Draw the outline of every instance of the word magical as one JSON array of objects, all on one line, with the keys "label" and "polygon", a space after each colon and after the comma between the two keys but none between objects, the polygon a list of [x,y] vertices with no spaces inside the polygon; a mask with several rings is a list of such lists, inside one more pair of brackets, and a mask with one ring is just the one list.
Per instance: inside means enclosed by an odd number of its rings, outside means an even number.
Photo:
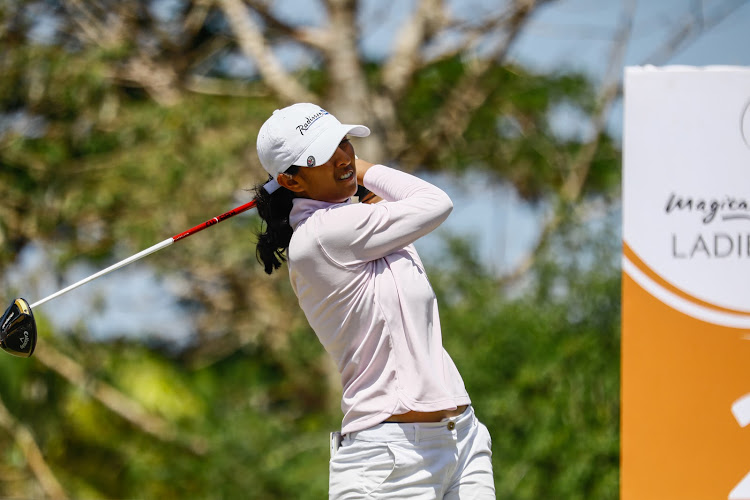
[{"label": "word magical", "polygon": [[683,197],[672,193],[666,204],[665,211],[668,215],[676,210],[692,212],[694,211],[703,215],[702,220],[704,224],[708,224],[714,220],[720,212],[722,220],[742,219],[750,220],[750,204],[747,199],[728,196],[718,199],[712,199],[688,197]]}]

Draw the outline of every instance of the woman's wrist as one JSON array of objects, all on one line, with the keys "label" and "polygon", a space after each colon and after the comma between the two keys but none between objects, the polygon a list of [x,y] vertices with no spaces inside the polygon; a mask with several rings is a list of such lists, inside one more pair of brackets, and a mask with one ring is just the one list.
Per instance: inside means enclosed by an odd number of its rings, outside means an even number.
[{"label": "woman's wrist", "polygon": [[364,186],[363,180],[366,173],[374,164],[366,161],[356,157],[355,161],[355,165],[357,180],[358,184]]}]

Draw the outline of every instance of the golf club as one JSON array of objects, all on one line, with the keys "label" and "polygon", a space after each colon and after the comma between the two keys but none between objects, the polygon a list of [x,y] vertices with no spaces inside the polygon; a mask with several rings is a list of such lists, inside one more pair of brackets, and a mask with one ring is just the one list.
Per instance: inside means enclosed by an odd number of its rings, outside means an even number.
[{"label": "golf club", "polygon": [[0,347],[11,355],[28,358],[33,354],[37,340],[37,329],[32,310],[37,307],[76,288],[149,255],[187,237],[234,216],[244,212],[256,206],[257,201],[254,199],[249,202],[204,222],[133,255],[40,300],[30,305],[24,298],[16,298],[0,319]]}]

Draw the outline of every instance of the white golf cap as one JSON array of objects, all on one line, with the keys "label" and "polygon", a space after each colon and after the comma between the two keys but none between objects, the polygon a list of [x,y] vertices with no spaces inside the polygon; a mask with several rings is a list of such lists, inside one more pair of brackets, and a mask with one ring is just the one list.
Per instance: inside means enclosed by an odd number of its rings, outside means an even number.
[{"label": "white golf cap", "polygon": [[274,178],[264,188],[270,193],[279,187],[275,180],[278,174],[285,172],[290,166],[313,167],[324,164],[332,157],[343,137],[347,134],[358,137],[366,137],[371,133],[368,127],[361,125],[342,124],[331,114],[319,106],[311,103],[298,103],[276,111],[272,115],[262,126],[258,134],[257,143],[257,151],[262,166]]}]

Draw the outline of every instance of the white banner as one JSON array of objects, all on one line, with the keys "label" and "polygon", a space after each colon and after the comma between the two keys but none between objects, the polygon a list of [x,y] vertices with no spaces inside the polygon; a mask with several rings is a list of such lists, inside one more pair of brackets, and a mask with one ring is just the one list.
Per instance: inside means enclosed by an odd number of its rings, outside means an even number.
[{"label": "white banner", "polygon": [[623,156],[623,274],[621,496],[622,500],[677,499],[750,499],[750,258],[750,68],[728,67],[674,67],[627,67],[625,75],[625,113]]}]

